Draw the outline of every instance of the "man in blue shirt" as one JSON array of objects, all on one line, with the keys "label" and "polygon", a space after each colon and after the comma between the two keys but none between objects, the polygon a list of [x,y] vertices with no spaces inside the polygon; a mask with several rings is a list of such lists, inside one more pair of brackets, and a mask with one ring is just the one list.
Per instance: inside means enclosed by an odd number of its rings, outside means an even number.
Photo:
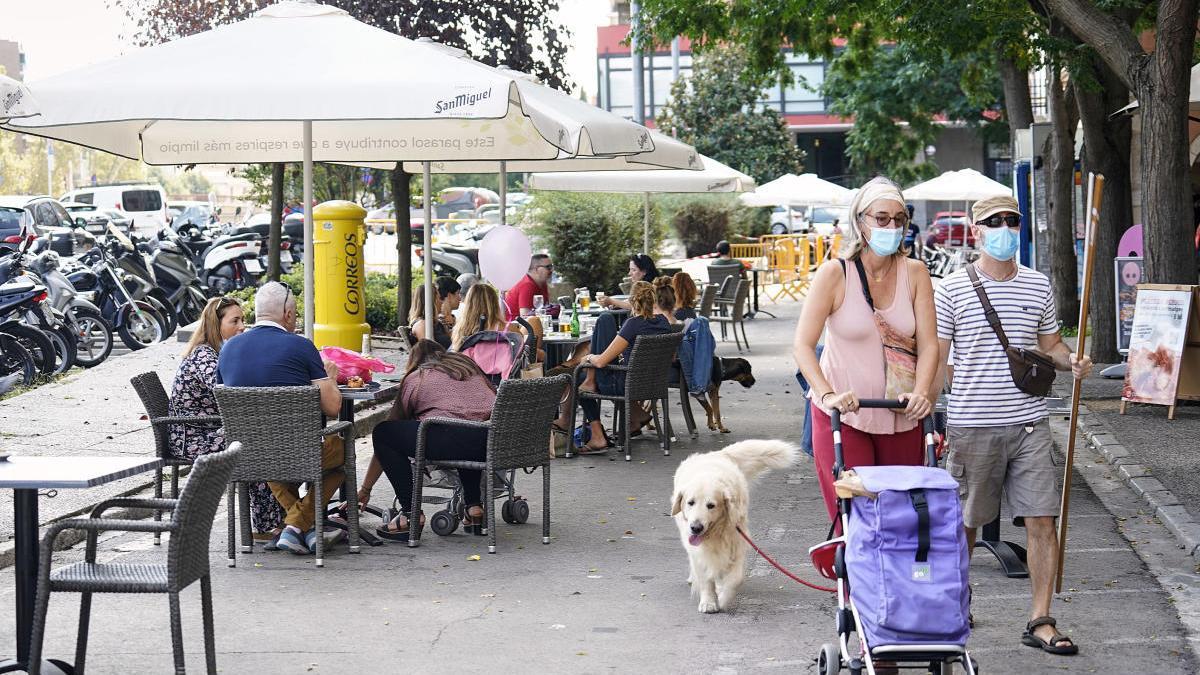
[{"label": "man in blue shirt", "polygon": [[[315,386],[320,389],[320,410],[312,413],[336,417],[340,411],[341,397],[336,385],[337,369],[333,363],[323,362],[312,341],[294,333],[296,325],[296,302],[289,287],[279,282],[269,282],[258,290],[255,297],[255,328],[229,340],[220,351],[217,378],[219,384],[236,387]],[[276,545],[297,554],[309,554],[316,547],[314,499],[312,490],[301,500],[296,484],[270,482],[272,493],[286,511],[285,526]],[[322,509],[343,482],[344,449],[338,444],[327,443],[322,451]]]}]

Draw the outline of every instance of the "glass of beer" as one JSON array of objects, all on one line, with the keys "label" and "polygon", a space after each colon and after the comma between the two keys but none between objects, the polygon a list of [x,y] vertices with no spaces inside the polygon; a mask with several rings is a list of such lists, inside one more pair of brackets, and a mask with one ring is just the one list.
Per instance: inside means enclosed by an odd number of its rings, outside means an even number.
[{"label": "glass of beer", "polygon": [[590,303],[590,291],[586,287],[579,289],[577,297],[578,303],[581,309],[585,310],[589,309]]}]

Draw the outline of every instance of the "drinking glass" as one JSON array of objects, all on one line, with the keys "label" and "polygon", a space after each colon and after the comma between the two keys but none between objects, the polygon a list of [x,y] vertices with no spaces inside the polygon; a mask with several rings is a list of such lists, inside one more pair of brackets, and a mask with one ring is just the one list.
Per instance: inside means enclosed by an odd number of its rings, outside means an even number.
[{"label": "drinking glass", "polygon": [[577,290],[577,298],[579,305],[582,310],[587,310],[590,305],[590,291],[585,287]]},{"label": "drinking glass", "polygon": [[534,313],[540,316],[543,314],[544,302],[544,297],[539,294],[533,296]]}]

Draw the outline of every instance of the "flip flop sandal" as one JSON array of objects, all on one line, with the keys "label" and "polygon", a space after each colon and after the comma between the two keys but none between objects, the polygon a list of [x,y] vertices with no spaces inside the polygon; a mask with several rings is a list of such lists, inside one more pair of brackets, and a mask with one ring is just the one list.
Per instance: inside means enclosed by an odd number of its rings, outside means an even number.
[{"label": "flip flop sandal", "polygon": [[[1060,633],[1055,629],[1050,641],[1043,640],[1034,633],[1035,629],[1041,626],[1047,625],[1052,627],[1056,627],[1056,620],[1049,616],[1042,616],[1029,622],[1022,636],[1021,640],[1024,645],[1040,649],[1048,653],[1059,655],[1073,655],[1078,653],[1078,648],[1069,637]],[[1064,642],[1068,644],[1059,644]]]},{"label": "flip flop sandal", "polygon": [[599,455],[606,454],[610,448],[615,447],[610,444],[602,448],[588,447],[590,446],[586,445],[576,448],[575,454],[580,455]]}]

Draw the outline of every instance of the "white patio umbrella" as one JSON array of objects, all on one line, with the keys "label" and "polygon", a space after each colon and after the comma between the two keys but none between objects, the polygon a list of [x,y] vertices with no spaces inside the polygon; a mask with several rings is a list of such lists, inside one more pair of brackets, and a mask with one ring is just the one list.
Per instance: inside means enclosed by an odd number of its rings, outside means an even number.
[{"label": "white patio umbrella", "polygon": [[909,200],[957,201],[975,201],[995,196],[1011,195],[1013,191],[1010,187],[991,179],[972,169],[964,169],[956,171],[948,171],[937,177],[905,189],[902,194]]},{"label": "white patio umbrella", "polygon": [[[1193,66],[1190,72],[1189,101],[1189,118],[1191,121],[1200,122],[1200,64]],[[1140,107],[1140,103],[1136,99],[1129,104],[1110,114],[1110,117],[1119,115],[1125,113],[1133,114]]]},{"label": "white patio umbrella", "polygon": [[22,82],[0,74],[0,123],[9,119],[25,117],[37,114],[37,106],[27,87]]},{"label": "white patio umbrella", "polygon": [[[755,183],[753,178],[703,155],[699,155],[703,170],[678,170],[572,171],[568,169],[551,172],[533,173],[529,179],[529,189],[540,190],[643,194],[644,203],[644,230],[643,251],[649,253],[650,207],[650,195],[654,193],[720,193],[741,192],[752,189]],[[570,160],[589,163],[597,160]]]},{"label": "white patio umbrella", "polygon": [[792,223],[792,210],[794,206],[839,206],[849,204],[854,191],[820,178],[816,174],[808,173],[802,175],[787,174],[760,186],[753,192],[742,195],[741,200],[746,206],[783,206],[787,208],[787,220],[789,231]]},{"label": "white patio umbrella", "polygon": [[[569,107],[542,86],[458,56],[441,47],[406,39],[355,20],[342,9],[293,0],[265,8],[246,20],[149,48],[28,85],[39,104],[41,115],[5,121],[1,128],[70,142],[157,165],[203,163],[304,162],[305,244],[305,330],[312,335],[312,161],[377,162],[485,159],[493,161],[640,153],[654,148],[646,128],[577,101]],[[432,296],[431,261],[426,254],[426,298]]]}]

